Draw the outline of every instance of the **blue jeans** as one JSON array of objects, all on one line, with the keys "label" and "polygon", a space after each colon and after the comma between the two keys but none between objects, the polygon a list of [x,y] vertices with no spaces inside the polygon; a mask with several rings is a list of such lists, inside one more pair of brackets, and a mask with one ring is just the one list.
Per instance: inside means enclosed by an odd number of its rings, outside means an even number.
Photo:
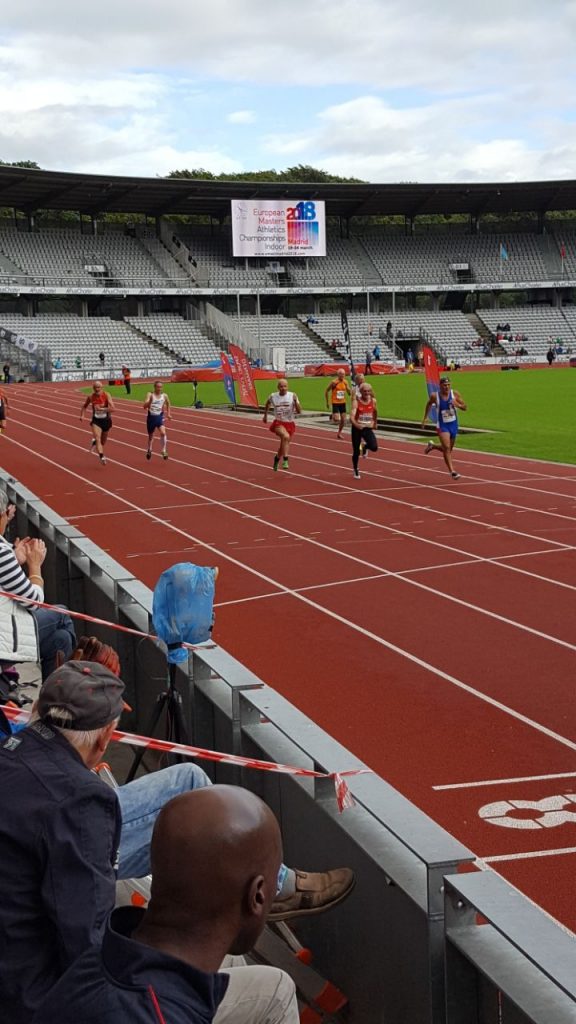
[{"label": "blue jeans", "polygon": [[117,793],[121,809],[122,823],[119,856],[118,879],[142,878],[151,873],[150,858],[150,845],[155,821],[162,807],[172,798],[190,790],[211,785],[211,781],[202,769],[193,763],[183,763],[168,767],[139,778],[118,788]]},{"label": "blue jeans", "polygon": [[[118,788],[117,793],[121,809],[122,823],[119,853],[118,879],[141,878],[151,873],[150,846],[155,821],[162,807],[172,798],[189,791],[211,785],[211,781],[204,771],[195,764],[187,762],[168,767],[139,778]],[[278,886],[279,892],[288,871],[283,864],[279,871]]]},{"label": "blue jeans", "polygon": [[76,645],[76,638],[73,624],[71,618],[65,614],[66,609],[62,606],[62,610],[50,610],[42,608],[33,608],[29,609],[36,620],[38,631],[41,666],[43,681],[56,669],[56,657],[58,652],[62,652],[64,662],[69,659]]}]

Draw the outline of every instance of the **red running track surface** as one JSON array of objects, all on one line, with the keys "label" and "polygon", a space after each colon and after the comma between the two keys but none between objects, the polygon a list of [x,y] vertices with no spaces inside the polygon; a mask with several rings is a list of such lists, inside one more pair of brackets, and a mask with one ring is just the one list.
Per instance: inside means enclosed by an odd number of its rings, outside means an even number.
[{"label": "red running track surface", "polygon": [[349,439],[337,441],[334,432],[301,421],[292,448],[289,472],[271,472],[275,440],[258,419],[219,412],[176,409],[169,430],[170,460],[145,460],[144,414],[137,404],[118,399],[104,467],[88,453],[89,427],[79,422],[80,392],[70,385],[11,386],[9,434],[0,439],[3,466],[152,588],[164,569],[179,560],[220,565],[215,639],[462,841],[571,930],[576,931],[576,718],[574,713],[576,590],[576,466],[456,451],[461,480],[451,481],[437,452],[425,457],[421,444],[381,438],[379,453],[361,462],[362,480],[352,479]]}]

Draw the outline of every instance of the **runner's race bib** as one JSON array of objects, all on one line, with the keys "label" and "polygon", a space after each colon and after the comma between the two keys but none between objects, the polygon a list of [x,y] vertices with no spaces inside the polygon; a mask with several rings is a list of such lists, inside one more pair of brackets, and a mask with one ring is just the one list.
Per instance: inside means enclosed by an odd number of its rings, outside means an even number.
[{"label": "runner's race bib", "polygon": [[456,419],[456,412],[454,406],[450,405],[449,407],[441,412],[442,422],[445,423],[454,422]]},{"label": "runner's race bib", "polygon": [[108,407],[96,407],[94,410],[94,419],[106,419],[108,416]]},{"label": "runner's race bib", "polygon": [[346,394],[345,390],[337,390],[336,393],[336,398],[338,402],[342,402],[346,400],[345,399]]}]

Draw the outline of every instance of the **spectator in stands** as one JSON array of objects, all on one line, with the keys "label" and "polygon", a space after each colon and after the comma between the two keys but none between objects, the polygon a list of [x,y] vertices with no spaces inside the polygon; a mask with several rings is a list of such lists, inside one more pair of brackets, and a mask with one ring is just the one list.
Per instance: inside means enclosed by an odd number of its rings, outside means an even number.
[{"label": "spectator in stands", "polygon": [[69,616],[59,606],[52,609],[34,607],[34,602],[44,602],[43,578],[41,572],[46,555],[46,544],[41,540],[28,537],[16,540],[13,548],[3,536],[12,515],[6,493],[0,490],[0,590],[32,602],[27,611],[36,619],[43,680],[53,671],[59,654],[64,658],[70,657],[76,641],[73,625]]},{"label": "spectator in stands", "polygon": [[386,329],[386,335],[390,337],[392,336],[392,323],[390,320],[387,322]]},{"label": "spectator in stands", "polygon": [[58,370],[62,369],[63,367],[63,361],[61,357],[57,357],[53,364],[53,367]]},{"label": "spectator in stands", "polygon": [[338,343],[337,339],[333,338],[329,346],[332,351],[336,352],[338,348]]},{"label": "spectator in stands", "polygon": [[380,341],[385,341],[386,339],[386,333],[383,327],[380,327],[378,331],[378,337]]},{"label": "spectator in stands", "polygon": [[563,344],[561,336],[556,338],[555,347],[555,351],[556,355],[560,355],[563,354]]},{"label": "spectator in stands", "polygon": [[551,367],[556,358],[555,349],[551,343],[546,355],[546,359]]},{"label": "spectator in stands", "polygon": [[[161,808],[173,797],[182,793],[212,785],[202,768],[192,762],[185,762],[149,774],[120,787],[117,791],[121,809],[122,827],[118,863],[118,875],[121,880],[150,874],[150,844],[155,820]],[[308,873],[282,865],[279,873],[277,897],[272,906],[271,917],[276,920],[284,920],[326,910],[340,902],[351,890],[354,883],[353,873],[346,868],[317,873]],[[120,676],[120,663],[116,650],[93,637],[82,637],[71,659],[102,664],[116,675]]]},{"label": "spectator in stands", "polygon": [[372,365],[372,351],[368,347],[365,354],[365,372],[364,370],[365,375],[373,374]]},{"label": "spectator in stands", "polygon": [[396,340],[402,340],[404,336],[403,337],[403,333],[400,328],[396,332]]},{"label": "spectator in stands", "polygon": [[410,346],[406,352],[405,362],[408,367],[414,364],[414,355],[413,351]]},{"label": "spectator in stands", "polygon": [[319,321],[312,315],[314,314],[309,314],[305,322],[307,327],[308,326],[318,324]]},{"label": "spectator in stands", "polygon": [[115,902],[115,862],[120,836],[120,815],[116,794],[91,771],[100,761],[122,711],[124,684],[109,670],[94,663],[75,662],[64,665],[49,676],[42,687],[31,724],[0,745],[0,1001],[5,1019],[14,1024],[27,1024],[50,988],[83,951],[99,940],[105,921]]},{"label": "spectator in stands", "polygon": [[376,344],[373,349],[373,354],[374,358],[376,361],[380,361],[381,357],[381,349],[379,345],[380,344]]},{"label": "spectator in stands", "polygon": [[104,367],[105,363],[105,354],[102,350],[99,354],[99,362],[102,367]]},{"label": "spectator in stands", "polygon": [[80,356],[76,356],[74,361],[76,369],[80,369],[82,365],[82,361]]},{"label": "spectator in stands", "polygon": [[10,364],[6,363],[5,363],[3,367],[4,383],[9,385],[10,381]]},{"label": "spectator in stands", "polygon": [[230,1024],[268,1024],[273,1021],[297,1024],[299,1017],[294,985],[289,977],[274,967],[234,967],[218,972],[227,953],[243,954],[253,947],[263,929],[274,894],[281,849],[280,829],[272,812],[257,796],[239,787],[219,786],[177,797],[165,806],[158,818],[152,842],[153,880],[149,908],[123,907],[113,912],[106,926],[102,946],[86,951],[53,989],[35,1017],[36,1024],[75,1024],[87,1018],[87,993],[90,1001],[89,1018],[92,1024],[135,1024],[155,1021],[176,1024],[205,1024],[222,1018]]}]

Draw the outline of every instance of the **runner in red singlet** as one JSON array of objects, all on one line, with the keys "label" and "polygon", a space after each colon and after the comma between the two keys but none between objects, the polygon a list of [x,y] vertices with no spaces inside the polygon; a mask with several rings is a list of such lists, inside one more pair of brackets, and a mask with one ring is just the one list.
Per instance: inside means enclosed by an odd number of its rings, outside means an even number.
[{"label": "runner in red singlet", "polygon": [[378,448],[378,443],[374,433],[377,423],[377,405],[370,384],[361,383],[359,396],[354,398],[351,415],[352,460],[354,477],[359,480],[360,476],[358,465],[362,442],[372,452],[376,452]]},{"label": "runner in red singlet", "polygon": [[88,395],[81,408],[80,415],[80,421],[84,419],[84,411],[91,406],[91,424],[93,436],[90,449],[98,454],[101,463],[105,465],[104,447],[106,443],[109,431],[112,427],[111,412],[115,411],[111,397],[105,392],[101,381],[94,381],[92,394]]}]

